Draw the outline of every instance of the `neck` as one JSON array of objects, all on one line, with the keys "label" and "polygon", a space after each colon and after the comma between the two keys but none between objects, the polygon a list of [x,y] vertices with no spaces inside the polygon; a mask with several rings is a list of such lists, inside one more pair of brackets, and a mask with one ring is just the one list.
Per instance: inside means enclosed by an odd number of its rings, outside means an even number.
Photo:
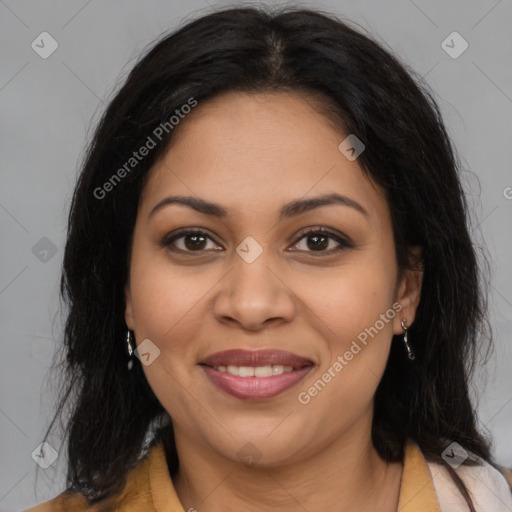
[{"label": "neck", "polygon": [[333,510],[341,512],[378,510],[384,512],[397,511],[402,469],[402,463],[387,463],[381,459],[371,442],[371,436],[364,428],[362,433],[356,429],[332,441],[312,456],[292,463],[263,468],[255,466],[251,467],[213,452],[210,446],[187,437],[186,433],[177,429],[175,433],[176,445],[180,461],[180,465],[173,482],[179,498],[185,510],[199,510],[203,512],[225,511],[228,503],[231,510],[294,512],[301,509],[310,512]]}]

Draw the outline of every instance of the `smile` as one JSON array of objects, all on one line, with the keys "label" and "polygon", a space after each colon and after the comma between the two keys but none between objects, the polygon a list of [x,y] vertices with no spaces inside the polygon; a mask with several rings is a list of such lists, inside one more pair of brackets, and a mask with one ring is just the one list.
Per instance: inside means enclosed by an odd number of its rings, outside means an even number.
[{"label": "smile", "polygon": [[[234,375],[226,371],[219,371],[218,369],[204,365],[200,365],[211,382],[221,390],[237,398],[249,400],[256,400],[267,399],[278,395],[299,383],[314,366],[309,365],[299,369],[284,371],[283,367],[277,367],[277,371],[282,371],[273,375],[260,377],[256,376],[246,376]],[[243,372],[251,373],[255,374],[256,370],[263,367],[250,368],[246,367],[241,367]]]},{"label": "smile", "polygon": [[267,399],[278,395],[299,383],[309,372],[314,366],[312,361],[292,353],[274,349],[269,349],[254,351],[235,349],[216,353],[202,361],[200,365],[210,382],[222,391],[237,398],[248,400],[256,400]]}]

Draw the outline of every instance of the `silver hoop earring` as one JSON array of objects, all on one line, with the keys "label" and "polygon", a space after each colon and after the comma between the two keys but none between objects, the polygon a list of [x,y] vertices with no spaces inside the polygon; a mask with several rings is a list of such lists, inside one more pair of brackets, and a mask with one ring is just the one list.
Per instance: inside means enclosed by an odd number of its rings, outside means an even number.
[{"label": "silver hoop earring", "polygon": [[408,342],[408,328],[406,324],[406,320],[405,318],[401,320],[401,325],[404,330],[404,343],[408,354],[408,358],[411,360],[415,360],[415,356],[413,352],[411,347]]},{"label": "silver hoop earring", "polygon": [[128,328],[127,332],[126,341],[129,358],[128,365],[128,370],[131,370],[133,367],[133,353],[134,351],[132,347],[132,335],[130,330]]}]

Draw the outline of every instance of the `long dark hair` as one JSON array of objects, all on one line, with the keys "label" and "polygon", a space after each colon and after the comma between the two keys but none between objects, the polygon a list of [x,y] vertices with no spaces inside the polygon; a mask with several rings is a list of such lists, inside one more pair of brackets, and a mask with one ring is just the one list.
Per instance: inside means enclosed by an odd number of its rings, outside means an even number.
[{"label": "long dark hair", "polygon": [[[455,441],[476,456],[491,462],[490,443],[477,429],[475,412],[468,394],[468,383],[483,342],[491,343],[490,327],[485,317],[486,297],[475,248],[470,237],[470,214],[459,177],[461,166],[447,134],[434,96],[416,74],[366,34],[330,14],[301,8],[227,8],[205,15],[158,41],[135,66],[102,117],[89,146],[71,204],[61,283],[61,297],[70,308],[65,326],[63,352],[66,377],[56,413],[48,432],[69,404],[67,490],[84,494],[93,504],[121,491],[128,472],[157,440],[164,440],[171,476],[179,466],[170,423],[152,431],[152,425],[166,413],[151,390],[139,363],[129,372],[127,366],[124,286],[127,279],[131,241],[140,195],[150,168],[165,152],[173,133],[168,119],[192,99],[200,104],[224,92],[294,91],[321,100],[323,114],[345,134],[355,134],[367,147],[357,160],[365,172],[383,188],[391,211],[398,267],[402,270],[409,266],[408,247],[422,246],[424,276],[419,306],[409,334],[417,359],[411,364],[404,354],[402,337],[394,335],[388,365],[376,392],[372,436],[376,450],[388,462],[402,459],[407,438],[415,439],[427,459],[446,464],[441,456],[449,441]],[[134,152],[161,131],[161,138],[145,158],[127,167]],[[450,466],[446,465],[470,507],[474,511],[468,491]]]}]

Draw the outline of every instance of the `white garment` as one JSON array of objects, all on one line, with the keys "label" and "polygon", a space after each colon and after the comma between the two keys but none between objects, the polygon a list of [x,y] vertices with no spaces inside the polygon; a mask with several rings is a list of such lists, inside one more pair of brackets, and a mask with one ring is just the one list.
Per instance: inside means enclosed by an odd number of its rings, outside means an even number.
[{"label": "white garment", "polygon": [[[454,470],[465,484],[472,498],[475,509],[479,512],[512,512],[512,494],[509,486],[504,476],[496,469],[484,460],[480,465],[470,466],[462,465]],[[426,461],[432,476],[434,486],[439,503],[441,512],[468,512],[468,506],[448,471],[442,464]]]}]

